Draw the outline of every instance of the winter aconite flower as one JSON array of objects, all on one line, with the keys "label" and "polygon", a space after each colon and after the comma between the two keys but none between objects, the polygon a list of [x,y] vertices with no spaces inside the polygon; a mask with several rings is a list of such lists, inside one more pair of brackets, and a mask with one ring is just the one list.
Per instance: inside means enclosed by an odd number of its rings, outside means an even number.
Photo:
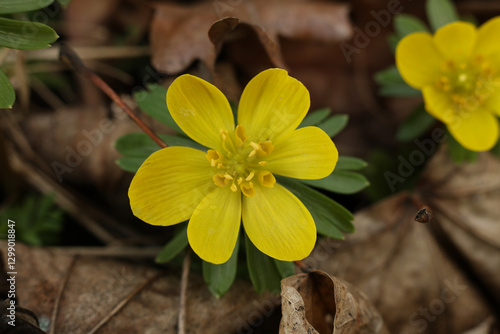
[{"label": "winter aconite flower", "polygon": [[426,109],[429,113],[446,124],[450,132],[463,147],[475,151],[483,151],[491,149],[499,139],[499,124],[497,118],[500,114],[500,44],[498,40],[500,32],[500,17],[496,17],[477,28],[472,24],[464,22],[454,22],[442,27],[432,37],[429,33],[420,32],[411,34],[402,39],[396,50],[396,64],[402,76],[407,83],[415,88],[422,90]]},{"label": "winter aconite flower", "polygon": [[167,106],[173,118],[183,131],[194,140],[208,148],[204,151],[185,147],[167,147],[152,154],[142,165],[134,177],[129,190],[131,208],[136,216],[153,225],[173,225],[189,219],[187,232],[190,245],[203,260],[217,264],[224,263],[230,258],[238,238],[241,222],[251,242],[263,253],[280,260],[290,261],[302,259],[312,251],[316,240],[316,227],[309,211],[291,192],[276,182],[275,175],[306,179],[318,179],[326,177],[334,170],[338,157],[337,149],[327,134],[317,127],[297,128],[308,111],[310,104],[309,92],[301,83],[280,69],[271,69],[262,72],[252,79],[244,90],[240,101],[236,127],[230,105],[224,95],[214,86],[205,81],[190,75],[182,75],[172,83],[167,94]]}]

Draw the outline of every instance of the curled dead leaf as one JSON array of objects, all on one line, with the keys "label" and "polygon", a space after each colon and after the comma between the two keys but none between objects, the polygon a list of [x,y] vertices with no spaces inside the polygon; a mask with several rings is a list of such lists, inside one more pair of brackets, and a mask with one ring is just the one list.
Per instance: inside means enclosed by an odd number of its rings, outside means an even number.
[{"label": "curled dead leaf", "polygon": [[[278,36],[300,39],[310,39],[328,42],[335,42],[347,39],[352,35],[352,29],[348,16],[348,5],[317,1],[313,3],[301,0],[248,0],[246,1],[234,1],[230,4],[223,1],[207,1],[188,6],[166,3],[157,4],[153,21],[151,27],[152,63],[157,70],[168,73],[177,73],[183,71],[195,60],[200,59],[208,68],[213,70],[216,56],[222,41],[228,32],[236,27],[235,18],[253,29],[264,47],[274,66],[285,67],[280,49]],[[232,22],[223,29],[221,23],[227,25],[228,19]]]},{"label": "curled dead leaf", "polygon": [[378,312],[364,294],[348,283],[320,271],[314,271],[310,273],[295,275],[282,280],[282,317],[279,334],[286,334],[297,333],[326,334],[330,333],[343,334],[354,333],[363,334],[388,333]]},{"label": "curled dead leaf", "polygon": [[[413,194],[404,193],[393,196],[355,215],[356,233],[347,236],[345,242],[340,244],[327,239],[321,241],[306,263],[352,283],[362,290],[377,307],[392,333],[461,333],[476,326],[489,316],[498,301],[499,284],[497,279],[500,266],[500,255],[498,218],[500,214],[500,182],[497,176],[500,172],[500,161],[488,154],[482,154],[477,163],[458,167],[450,160],[446,151],[441,150],[430,162],[422,177],[422,183],[425,187],[418,190],[418,201]],[[415,224],[413,220],[420,207],[416,204],[422,201],[432,209],[434,219],[428,224]]]}]

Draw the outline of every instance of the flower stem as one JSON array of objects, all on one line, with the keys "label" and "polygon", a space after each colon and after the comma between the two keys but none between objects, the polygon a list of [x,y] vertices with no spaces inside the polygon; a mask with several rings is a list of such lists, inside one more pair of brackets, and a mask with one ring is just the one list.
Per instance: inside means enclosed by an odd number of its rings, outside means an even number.
[{"label": "flower stem", "polygon": [[187,290],[189,278],[189,272],[191,261],[191,250],[189,246],[185,255],[183,263],[183,267],[181,279],[180,294],[179,308],[178,323],[178,334],[186,334],[186,314],[187,294]]},{"label": "flower stem", "polygon": [[116,103],[119,107],[123,109],[134,122],[152,139],[162,148],[169,146],[165,142],[154,133],[151,128],[144,123],[109,85],[96,74],[84,65],[82,61],[74,51],[66,44],[62,43],[60,47],[60,52],[59,56],[61,61],[73,68],[74,70],[90,80]]}]

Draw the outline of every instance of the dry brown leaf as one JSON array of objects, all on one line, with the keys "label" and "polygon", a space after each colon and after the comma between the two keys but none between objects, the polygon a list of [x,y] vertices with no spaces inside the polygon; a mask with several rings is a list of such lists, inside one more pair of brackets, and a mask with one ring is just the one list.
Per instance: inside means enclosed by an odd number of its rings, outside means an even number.
[{"label": "dry brown leaf", "polygon": [[320,271],[314,271],[307,274],[299,274],[284,279],[281,284],[282,304],[282,317],[279,334],[301,333],[322,334],[334,333],[339,334],[364,334],[388,333],[378,312],[364,294],[348,283]]},{"label": "dry brown leaf", "polygon": [[500,184],[497,176],[500,172],[498,159],[483,153],[476,164],[457,167],[449,160],[447,152],[441,150],[430,162],[423,176],[424,188],[420,189],[419,196],[430,208],[435,216],[429,224],[421,224],[414,221],[415,214],[421,209],[414,196],[406,193],[396,195],[356,214],[355,219],[356,233],[349,235],[341,246],[328,240],[323,240],[307,262],[311,265],[350,282],[365,292],[381,313],[389,329],[398,333],[460,333],[476,326],[489,315],[487,304],[475,279],[471,280],[467,274],[468,270],[455,262],[459,255],[453,245],[463,253],[491,293],[498,293],[498,273],[500,252],[498,247]]},{"label": "dry brown leaf", "polygon": [[[152,63],[157,70],[168,73],[177,73],[183,71],[195,60],[201,59],[212,71],[217,52],[220,47],[220,42],[227,33],[236,27],[235,17],[242,23],[249,25],[257,35],[274,65],[280,67],[285,67],[280,50],[278,36],[300,39],[310,39],[331,42],[344,40],[352,36],[352,29],[348,17],[348,9],[346,5],[318,1],[312,2],[301,0],[252,0],[228,2],[217,0],[204,2],[189,6],[182,6],[168,3],[157,4],[153,21],[151,27]],[[233,22],[221,30],[220,22],[227,23],[227,18]],[[215,47],[212,41],[217,41]]]},{"label": "dry brown leaf", "polygon": [[455,247],[456,256],[460,256],[474,272],[496,301],[496,308],[500,307],[500,164],[500,159],[490,154],[484,153],[479,156],[478,162],[455,166],[449,162],[446,154],[437,155],[429,164],[423,176],[423,183],[425,187],[422,191],[425,200],[432,208],[438,225],[440,234],[448,239]]},{"label": "dry brown leaf", "polygon": [[[19,303],[31,310],[40,318],[51,319],[59,292],[62,287],[55,327],[55,333],[87,333],[110,314],[117,305],[131,296],[134,291],[149,280],[153,280],[145,286],[120,309],[117,314],[107,320],[98,333],[177,333],[177,323],[179,299],[179,274],[175,272],[162,273],[157,269],[147,265],[107,258],[92,257],[88,256],[75,258],[41,248],[31,248],[18,243],[16,247],[16,267],[19,268],[16,278],[16,291]],[[277,297],[266,294],[258,296],[249,282],[237,281],[231,290],[221,299],[217,299],[211,295],[206,285],[199,276],[192,275],[188,286],[186,315],[187,333],[210,333],[215,334],[235,332],[239,328],[250,328],[256,317],[266,317],[277,306]],[[1,241],[0,249],[6,249],[6,241]]]}]

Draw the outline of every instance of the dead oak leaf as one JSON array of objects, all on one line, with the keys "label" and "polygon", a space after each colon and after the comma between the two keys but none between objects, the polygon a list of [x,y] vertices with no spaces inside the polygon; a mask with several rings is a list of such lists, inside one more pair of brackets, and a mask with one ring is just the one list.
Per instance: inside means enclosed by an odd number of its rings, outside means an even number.
[{"label": "dead oak leaf", "polygon": [[[421,178],[421,184],[415,194],[402,193],[389,198],[356,214],[354,224],[357,230],[355,234],[347,236],[343,244],[326,239],[321,242],[306,263],[352,283],[362,290],[377,307],[391,332],[446,333],[461,333],[476,326],[489,316],[492,302],[498,301],[499,290],[498,269],[500,265],[499,226],[500,208],[500,182],[497,177],[500,172],[500,161],[489,154],[481,154],[478,162],[457,167],[449,158],[447,152],[441,150],[429,163]],[[433,212],[433,220],[427,224],[420,224],[414,221],[415,214],[420,208],[418,201],[425,202]]]},{"label": "dead oak leaf", "polygon": [[320,271],[315,271],[308,273],[295,275],[282,280],[282,317],[279,334],[307,333],[316,334],[322,333],[351,334],[383,334],[388,333],[378,312],[364,294],[348,283]]},{"label": "dead oak leaf", "polygon": [[[213,70],[215,59],[220,45],[212,45],[213,40],[221,41],[226,34],[236,27],[234,21],[248,25],[255,31],[274,65],[278,67],[285,67],[280,50],[278,36],[299,39],[310,39],[327,42],[336,42],[350,38],[352,31],[348,16],[348,5],[317,1],[313,2],[301,0],[252,0],[225,2],[220,0],[203,2],[188,6],[166,3],[156,4],[154,17],[150,29],[152,52],[152,63],[157,70],[168,73],[178,73],[184,70],[194,61],[199,59]],[[213,28],[213,24],[218,21],[223,21],[229,17],[232,21],[225,29]]]}]

